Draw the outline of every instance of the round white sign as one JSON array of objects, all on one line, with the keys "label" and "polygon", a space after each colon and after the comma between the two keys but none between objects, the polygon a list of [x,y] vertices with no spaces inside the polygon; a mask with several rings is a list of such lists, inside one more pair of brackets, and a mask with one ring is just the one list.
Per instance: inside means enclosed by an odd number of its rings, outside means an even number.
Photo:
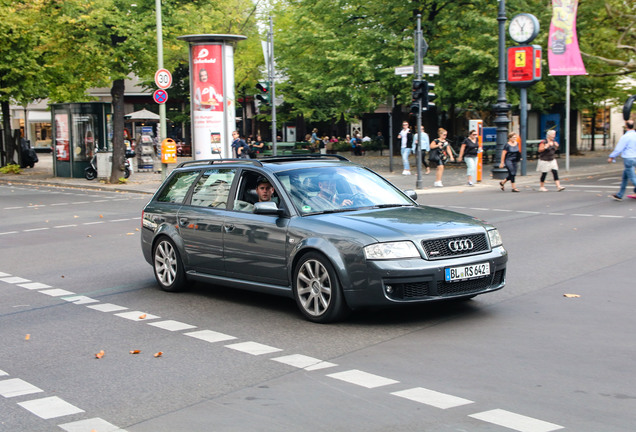
[{"label": "round white sign", "polygon": [[155,82],[158,87],[162,89],[166,89],[170,87],[172,84],[172,76],[170,72],[166,69],[159,69],[155,74]]}]

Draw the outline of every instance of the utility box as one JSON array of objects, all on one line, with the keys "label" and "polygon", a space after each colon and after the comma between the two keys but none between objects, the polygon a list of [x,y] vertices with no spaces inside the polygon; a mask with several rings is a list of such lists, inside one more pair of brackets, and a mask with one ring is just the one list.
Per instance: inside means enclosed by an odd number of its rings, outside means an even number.
[{"label": "utility box", "polygon": [[97,152],[96,154],[97,174],[98,178],[106,178],[110,176],[112,169],[112,152],[107,151],[105,152]]}]

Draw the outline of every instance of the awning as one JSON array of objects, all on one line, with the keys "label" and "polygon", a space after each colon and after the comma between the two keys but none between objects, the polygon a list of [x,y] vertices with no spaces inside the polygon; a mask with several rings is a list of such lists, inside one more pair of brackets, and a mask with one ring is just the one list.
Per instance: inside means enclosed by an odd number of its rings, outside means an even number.
[{"label": "awning", "polygon": [[33,111],[29,110],[28,112],[27,110],[28,122],[31,123],[51,123],[51,119],[52,119],[50,111]]},{"label": "awning", "polygon": [[126,120],[137,121],[160,121],[160,116],[146,109],[142,109],[142,110],[131,113],[124,116]]}]

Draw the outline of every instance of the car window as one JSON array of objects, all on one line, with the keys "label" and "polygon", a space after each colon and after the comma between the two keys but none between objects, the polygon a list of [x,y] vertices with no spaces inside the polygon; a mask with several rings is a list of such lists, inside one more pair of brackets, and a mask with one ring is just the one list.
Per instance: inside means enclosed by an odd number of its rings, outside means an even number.
[{"label": "car window", "polygon": [[225,208],[228,200],[230,188],[235,175],[235,169],[209,169],[204,172],[195,185],[191,201],[191,205],[195,206],[221,208]]},{"label": "car window", "polygon": [[413,205],[411,200],[380,176],[362,167],[348,165],[340,167],[319,167],[286,171],[277,173],[278,178],[285,187],[295,206],[301,214],[306,214],[335,211],[344,211],[362,208]]},{"label": "car window", "polygon": [[175,174],[170,180],[168,184],[163,188],[157,198],[157,201],[169,203],[182,203],[192,184],[199,175],[199,171],[190,171]]}]

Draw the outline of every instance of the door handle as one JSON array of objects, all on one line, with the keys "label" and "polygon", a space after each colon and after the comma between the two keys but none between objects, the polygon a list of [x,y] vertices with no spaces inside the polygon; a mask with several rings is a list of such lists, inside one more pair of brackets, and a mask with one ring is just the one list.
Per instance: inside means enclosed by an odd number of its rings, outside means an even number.
[{"label": "door handle", "polygon": [[179,224],[182,226],[187,226],[189,221],[189,219],[184,217],[180,218],[179,219]]},{"label": "door handle", "polygon": [[234,230],[235,226],[232,224],[227,224],[223,226],[225,227],[224,228],[225,232],[229,232],[228,233]]}]

